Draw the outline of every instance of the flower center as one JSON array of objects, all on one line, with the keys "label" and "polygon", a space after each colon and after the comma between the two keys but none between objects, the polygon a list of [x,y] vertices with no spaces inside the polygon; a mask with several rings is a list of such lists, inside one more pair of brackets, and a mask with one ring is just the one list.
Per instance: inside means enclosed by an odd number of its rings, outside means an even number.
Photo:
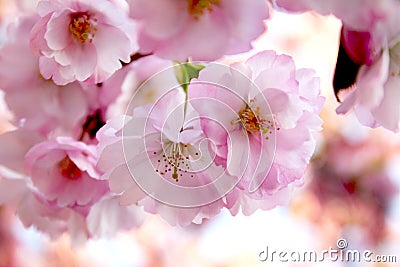
[{"label": "flower center", "polygon": [[96,18],[91,19],[90,15],[86,13],[75,13],[71,15],[71,20],[69,26],[69,30],[72,35],[75,39],[79,41],[83,44],[85,44],[88,39],[90,43],[92,42],[95,35],[95,31],[97,31],[97,28],[93,25],[97,22]]},{"label": "flower center", "polygon": [[[250,99],[250,104],[246,104],[246,107],[242,109],[238,112],[239,120],[232,120],[230,124],[235,124],[240,123],[244,130],[253,135],[257,136],[261,133],[263,135],[272,134],[272,129],[276,128],[272,119],[265,119],[261,117],[260,111],[260,107],[252,107],[254,103],[254,99]],[[267,135],[265,139],[270,139]],[[281,130],[278,127],[277,130]]]},{"label": "flower center", "polygon": [[213,10],[213,5],[219,5],[221,1],[219,0],[187,0],[188,4],[188,10],[189,14],[193,15],[196,20],[198,20],[199,16],[203,15],[206,11],[212,12]]},{"label": "flower center", "polygon": [[[172,178],[177,182],[179,181],[179,177],[186,173],[191,172],[190,161],[192,157],[189,152],[191,148],[189,145],[180,143],[167,142],[164,147],[163,151],[159,152],[153,152],[155,156],[157,154],[161,155],[161,158],[157,160],[156,172],[163,176],[171,174],[171,178]],[[196,151],[195,156],[197,156],[200,154]],[[194,175],[192,174],[189,176],[194,177]]]},{"label": "flower center", "polygon": [[400,42],[399,42],[389,49],[390,61],[396,64],[391,64],[390,73],[391,76],[394,77],[400,77]]},{"label": "flower center", "polygon": [[80,178],[82,172],[68,156],[65,156],[58,164],[59,169],[60,167],[61,173],[62,175],[67,178],[73,180]]},{"label": "flower center", "polygon": [[86,121],[84,123],[82,127],[82,131],[79,140],[83,140],[83,139],[86,134],[91,138],[89,139],[94,139],[99,129],[105,125],[104,119],[100,109],[97,109],[94,113],[86,117]]}]

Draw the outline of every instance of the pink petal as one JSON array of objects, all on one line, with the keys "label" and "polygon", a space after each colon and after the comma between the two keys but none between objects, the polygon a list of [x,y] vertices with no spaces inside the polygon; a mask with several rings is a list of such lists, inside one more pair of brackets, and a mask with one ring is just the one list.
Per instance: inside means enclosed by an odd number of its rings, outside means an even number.
[{"label": "pink petal", "polygon": [[367,108],[373,108],[377,106],[381,101],[383,97],[384,92],[383,88],[384,84],[388,77],[389,63],[389,52],[386,48],[382,54],[378,61],[376,61],[371,67],[363,66],[360,70],[357,79],[357,90],[358,102],[362,105]]},{"label": "pink petal", "polygon": [[15,131],[3,133],[0,137],[0,147],[2,148],[0,151],[0,163],[5,166],[20,173],[24,173],[24,159],[25,155],[31,147],[38,143],[43,139],[34,132],[28,131],[21,129]]},{"label": "pink petal", "polygon": [[246,0],[232,0],[229,2],[222,2],[222,7],[226,15],[231,21],[233,29],[231,33],[232,34],[231,38],[230,47],[227,53],[230,54],[245,52],[252,48],[250,42],[260,35],[265,31],[265,26],[263,20],[267,19],[269,15],[267,2],[263,0],[255,0],[250,3]]},{"label": "pink petal", "polygon": [[160,0],[156,2],[152,1],[140,0],[131,1],[132,10],[132,14],[133,18],[139,19],[143,19],[143,24],[144,30],[147,34],[153,38],[158,39],[163,39],[168,38],[176,34],[184,25],[188,18],[188,14],[181,12],[186,9],[186,5],[183,1],[167,0]]},{"label": "pink petal", "polygon": [[113,27],[103,24],[99,25],[93,42],[96,48],[98,58],[97,63],[100,69],[101,69],[107,73],[113,73],[122,67],[120,60],[126,63],[130,61],[130,56],[135,51],[131,51],[131,47],[130,40],[124,32],[117,28]]},{"label": "pink petal", "polygon": [[147,196],[137,185],[135,185],[130,187],[126,190],[125,191],[120,198],[119,203],[124,206],[128,205],[135,204],[139,201]]},{"label": "pink petal", "polygon": [[50,19],[47,25],[47,30],[44,36],[47,42],[48,47],[53,50],[62,50],[73,41],[71,34],[69,31],[69,26],[71,19],[70,15],[72,11],[67,9],[59,13],[54,13]]},{"label": "pink petal", "polygon": [[247,136],[243,136],[243,132],[240,130],[236,130],[229,133],[228,144],[227,168],[227,171],[232,175],[241,178],[246,170],[249,159],[249,153],[250,147],[249,140]]},{"label": "pink petal", "polygon": [[71,62],[71,66],[73,69],[77,80],[82,81],[86,80],[94,71],[97,64],[97,56],[96,49],[94,44],[87,43],[84,45],[71,45],[66,48],[65,52],[70,58]]},{"label": "pink petal", "polygon": [[400,102],[399,104],[400,96],[400,81],[397,77],[393,77],[388,80],[385,85],[384,94],[383,100],[377,108],[372,111],[378,123],[384,127],[393,131],[398,131],[400,124]]}]

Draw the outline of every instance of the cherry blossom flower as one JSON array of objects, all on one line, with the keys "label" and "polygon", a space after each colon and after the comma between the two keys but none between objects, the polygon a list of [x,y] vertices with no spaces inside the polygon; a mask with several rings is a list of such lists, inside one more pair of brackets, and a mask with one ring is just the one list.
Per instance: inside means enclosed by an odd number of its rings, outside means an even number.
[{"label": "cherry blossom flower", "polygon": [[16,126],[36,131],[44,136],[70,136],[88,143],[94,143],[97,131],[109,117],[108,111],[109,107],[119,96],[122,88],[107,80],[101,84],[91,85],[75,82],[62,86],[56,85],[50,80],[45,80],[39,71],[38,57],[29,49],[29,35],[33,26],[40,18],[35,15],[21,17],[18,21],[10,26],[8,32],[8,40],[0,50],[0,86],[5,92],[5,100],[13,115],[13,121]]},{"label": "cherry blossom flower", "polygon": [[[212,175],[218,175],[223,171],[221,167],[213,166],[211,156],[208,152],[208,145],[197,123],[185,121],[184,110],[185,95],[182,89],[178,88],[168,92],[154,106],[150,105],[142,106],[134,109],[133,116],[118,117],[109,121],[98,133],[100,156],[98,167],[105,172],[102,178],[109,180],[111,191],[117,194],[121,194],[120,204],[127,205],[136,203],[143,206],[145,211],[159,214],[172,225],[185,225],[215,216],[224,205],[220,200],[219,188],[220,184],[206,186],[213,181]],[[194,193],[197,187],[202,192]]]},{"label": "cherry blossom flower", "polygon": [[129,230],[142,224],[144,217],[144,212],[136,206],[126,207],[117,205],[118,198],[109,192],[107,182],[96,179],[100,176],[94,165],[96,161],[95,147],[66,138],[58,138],[54,141],[45,141],[39,136],[24,129],[19,130],[0,135],[0,144],[2,148],[7,149],[7,144],[14,153],[0,154],[0,163],[4,166],[0,170],[0,205],[6,204],[13,209],[26,228],[32,226],[47,234],[54,240],[66,231],[71,235],[71,245],[80,245],[89,238],[94,238],[110,236],[121,230]]},{"label": "cherry blossom flower", "polygon": [[[6,144],[14,148],[14,153],[10,155],[0,155],[0,162],[4,167],[0,169],[0,204],[6,204],[15,210],[15,212],[25,227],[34,226],[39,230],[47,234],[52,238],[56,238],[66,231],[70,231],[71,235],[72,244],[80,244],[88,238],[85,222],[87,208],[78,209],[76,205],[72,208],[58,206],[54,201],[50,201],[44,197],[42,193],[35,188],[30,177],[26,176],[24,172],[24,155],[36,144],[41,142],[41,138],[34,133],[23,129],[20,129],[15,131],[4,134],[0,136],[0,143],[3,148],[7,148]],[[50,178],[47,182],[52,183]]]},{"label": "cherry blossom flower", "polygon": [[58,86],[50,81],[44,79],[40,74],[38,62],[38,56],[34,55],[29,47],[29,34],[34,24],[38,21],[39,17],[35,15],[18,18],[18,22],[11,25],[8,29],[8,38],[6,43],[0,50],[0,88],[5,91],[5,99],[14,116],[15,125],[36,131],[45,136],[57,128],[57,133],[65,135],[74,135],[77,126],[84,118],[89,109],[88,104],[87,96],[83,88],[76,82],[63,87]]},{"label": "cherry blossom flower", "polygon": [[55,1],[43,0],[38,3],[37,11],[41,18],[36,24],[31,34],[31,46],[40,56],[39,63],[41,74],[47,79],[52,78],[55,83],[63,85],[76,80],[86,82],[90,84],[102,82],[122,66],[121,61],[130,62],[130,55],[136,51],[134,24],[128,17],[127,11],[121,8],[113,2],[106,0],[95,1],[81,0]]},{"label": "cherry blossom flower", "polygon": [[[244,63],[233,64],[230,68],[211,65],[201,72],[199,78],[192,83],[189,88],[189,95],[193,108],[203,116],[202,127],[207,137],[214,141],[218,150],[214,152],[220,157],[220,163],[231,162],[231,165],[226,167],[229,174],[241,177],[240,182],[227,197],[227,206],[235,214],[241,202],[244,214],[249,214],[258,208],[270,209],[276,205],[283,203],[285,194],[292,185],[300,184],[306,168],[316,145],[315,136],[316,131],[320,130],[321,121],[318,115],[324,100],[319,94],[319,80],[314,77],[313,71],[306,69],[296,70],[293,60],[289,56],[283,55],[277,55],[271,51],[264,51],[250,58]],[[195,99],[205,99],[207,104],[196,104]]]},{"label": "cherry blossom flower", "polygon": [[161,0],[156,2],[143,0],[130,0],[131,16],[138,21],[139,40],[140,50],[144,53],[154,53],[159,56],[170,59],[184,61],[188,58],[195,60],[212,60],[217,59],[226,54],[233,54],[247,51],[251,49],[250,42],[262,34],[265,29],[263,21],[268,18],[268,6],[264,0],[247,1],[243,0],[195,0],[180,1],[170,0]]},{"label": "cherry blossom flower", "polygon": [[68,206],[70,207],[91,205],[101,198],[108,190],[107,183],[98,179],[100,175],[99,171],[95,167],[97,159],[94,146],[88,146],[81,142],[75,141],[69,138],[58,137],[56,140],[42,142],[32,147],[25,156],[25,169],[26,173],[32,180],[33,184],[43,195],[48,201],[55,201],[58,206],[63,207]]}]

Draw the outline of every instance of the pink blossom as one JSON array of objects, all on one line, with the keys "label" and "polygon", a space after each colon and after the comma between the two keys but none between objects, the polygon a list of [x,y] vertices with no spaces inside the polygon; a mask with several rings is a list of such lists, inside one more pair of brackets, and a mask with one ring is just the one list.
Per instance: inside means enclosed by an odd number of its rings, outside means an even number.
[{"label": "pink blossom", "polygon": [[268,18],[268,6],[264,0],[255,0],[251,1],[241,0],[189,0],[185,1],[165,0],[156,1],[138,0],[130,0],[131,16],[139,22],[139,43],[142,53],[153,53],[165,58],[184,61],[188,58],[195,60],[211,60],[219,58],[226,54],[233,54],[247,51],[251,49],[250,42],[262,34],[265,29],[263,20]]},{"label": "pink blossom", "polygon": [[[134,204],[143,205],[145,211],[159,214],[172,225],[186,225],[194,221],[200,222],[205,218],[215,216],[223,206],[220,198],[218,184],[204,187],[213,182],[211,175],[219,175],[223,169],[212,165],[212,156],[208,153],[208,143],[204,138],[198,125],[184,116],[184,106],[185,96],[181,87],[168,92],[152,108],[152,105],[142,106],[134,109],[133,116],[120,117],[111,120],[98,132],[99,145],[101,152],[98,167],[105,172],[102,178],[109,180],[111,191],[121,195],[120,204],[125,205]],[[196,194],[195,190],[200,187],[201,194]]]},{"label": "pink blossom", "polygon": [[33,54],[29,47],[29,35],[33,26],[40,18],[35,15],[19,18],[19,21],[11,25],[8,30],[8,40],[0,50],[0,88],[5,91],[5,100],[13,116],[13,121],[16,126],[36,131],[44,136],[71,136],[86,142],[93,143],[96,131],[103,125],[108,116],[108,108],[118,97],[122,89],[108,80],[101,84],[87,85],[76,81],[64,86],[58,86],[50,80],[45,80],[40,73],[37,55]]},{"label": "pink blossom", "polygon": [[[216,152],[222,165],[227,164],[226,168],[229,173],[242,179],[230,194],[226,196],[228,202],[227,207],[235,214],[238,207],[237,202],[241,203],[243,212],[248,214],[259,208],[271,208],[278,204],[284,203],[284,192],[291,192],[287,188],[300,183],[316,144],[315,137],[316,130],[320,130],[321,121],[318,115],[324,100],[319,94],[319,80],[314,77],[314,71],[306,69],[296,70],[293,60],[289,56],[283,55],[277,55],[271,51],[264,51],[250,58],[244,63],[238,63],[228,67],[217,65],[210,65],[200,73],[199,79],[195,80],[189,87],[189,94],[192,104],[202,117],[202,127],[207,137],[216,142]],[[196,104],[196,100],[204,99],[204,103],[200,102]]]},{"label": "pink blossom", "polygon": [[[24,174],[23,162],[25,153],[37,143],[41,141],[40,137],[35,136],[35,132],[29,132],[23,129],[1,135],[0,138],[1,147],[7,149],[6,143],[12,147],[9,151],[15,151],[8,158],[3,155],[0,156],[0,163],[4,166],[0,170],[0,205],[7,205],[13,209],[25,227],[34,226],[39,230],[47,234],[52,238],[56,238],[66,231],[70,231],[72,244],[77,244],[87,239],[87,232],[85,224],[85,213],[87,213],[87,208],[82,209],[57,206],[55,202],[47,200],[33,185],[31,179]],[[9,163],[14,160],[13,164]]]},{"label": "pink blossom", "polygon": [[99,171],[95,167],[97,159],[94,146],[89,146],[81,142],[75,141],[69,138],[58,137],[56,140],[42,142],[32,147],[25,156],[25,169],[26,173],[31,179],[34,185],[47,201],[54,201],[60,207],[78,207],[90,206],[100,199],[108,190],[107,183],[98,179],[100,175]]},{"label": "pink blossom", "polygon": [[31,34],[31,47],[41,55],[39,62],[41,74],[47,79],[52,78],[55,83],[63,85],[76,80],[86,82],[90,84],[102,82],[122,66],[120,61],[130,62],[130,55],[134,53],[136,49],[134,26],[126,11],[110,1],[102,0],[94,2],[89,0],[70,0],[66,1],[56,0],[43,0],[38,3],[37,11],[41,18],[36,24]]},{"label": "pink blossom", "polygon": [[117,206],[118,197],[110,193],[106,181],[99,180],[100,174],[96,167],[97,157],[95,146],[86,144],[64,137],[59,137],[54,140],[44,141],[43,137],[25,129],[18,130],[0,135],[0,146],[9,152],[0,153],[0,176],[0,205],[6,204],[13,209],[26,228],[32,226],[54,239],[66,232],[70,233],[72,245],[78,245],[90,238],[96,238],[110,236],[121,230],[128,230],[140,226],[143,221],[144,215],[143,211],[136,206],[126,207]]},{"label": "pink blossom", "polygon": [[47,135],[51,132],[56,130],[57,134],[72,135],[77,131],[81,131],[77,128],[84,119],[89,110],[87,96],[84,90],[79,83],[75,82],[63,87],[58,86],[49,81],[44,79],[40,74],[38,62],[38,56],[34,55],[29,47],[29,34],[34,24],[38,21],[39,17],[35,15],[25,17],[21,17],[18,22],[9,26],[7,42],[0,50],[0,88],[5,91],[5,99],[14,116],[14,121],[16,125],[27,129],[36,131],[43,135]]}]

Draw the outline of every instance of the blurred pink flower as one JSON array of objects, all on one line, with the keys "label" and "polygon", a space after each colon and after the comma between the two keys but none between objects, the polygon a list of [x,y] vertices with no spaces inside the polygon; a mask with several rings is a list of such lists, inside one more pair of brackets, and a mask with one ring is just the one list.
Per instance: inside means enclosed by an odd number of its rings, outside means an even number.
[{"label": "blurred pink flower", "polygon": [[[321,212],[313,211],[317,223],[331,217],[332,222],[339,225],[341,231],[346,231],[346,225],[358,226],[363,232],[363,243],[375,245],[385,239],[387,227],[386,218],[392,200],[398,193],[399,189],[390,176],[387,166],[397,152],[396,143],[389,135],[374,135],[370,134],[364,139],[356,141],[351,141],[342,135],[336,133],[326,137],[320,151],[316,156],[312,165],[312,176],[308,189],[315,197],[319,203]],[[321,217],[322,211],[325,215]],[[393,151],[387,148],[392,147]]]},{"label": "blurred pink flower", "polygon": [[226,54],[233,54],[247,51],[251,49],[250,42],[262,34],[265,29],[263,21],[268,18],[268,6],[264,0],[255,0],[251,1],[241,0],[189,0],[185,1],[165,0],[154,1],[140,0],[130,0],[131,16],[139,22],[139,43],[142,53],[154,53],[159,56],[170,59],[184,61],[189,58],[196,60],[215,60]]},{"label": "blurred pink flower", "polygon": [[32,147],[25,156],[25,172],[31,179],[33,184],[47,201],[55,201],[55,204],[60,207],[76,207],[78,208],[92,205],[102,197],[108,190],[107,182],[99,180],[100,174],[95,166],[97,159],[96,150],[95,146],[91,146],[81,142],[75,141],[69,138],[58,137],[56,140],[42,142]]},{"label": "blurred pink flower", "polygon": [[[319,79],[314,77],[314,71],[305,69],[296,71],[293,60],[287,55],[277,55],[272,51],[264,51],[250,58],[244,63],[233,64],[230,68],[222,68],[217,65],[210,65],[200,73],[199,79],[193,81],[189,88],[189,94],[191,102],[197,112],[202,116],[202,127],[207,137],[212,139],[216,144],[216,153],[222,165],[225,165],[229,174],[241,178],[240,182],[227,197],[228,208],[234,207],[236,201],[243,204],[242,209],[245,214],[251,213],[259,207],[270,208],[282,203],[282,192],[287,191],[288,185],[298,184],[303,175],[316,146],[315,135],[316,131],[320,130],[322,122],[318,115],[325,99],[319,95]],[[252,199],[259,202],[250,203]]]},{"label": "blurred pink flower", "polygon": [[36,24],[31,33],[31,47],[41,55],[39,62],[41,74],[47,79],[52,78],[56,84],[64,85],[76,80],[83,81],[90,84],[102,82],[123,66],[121,62],[130,62],[130,55],[137,51],[134,24],[128,17],[127,11],[107,0],[102,0],[94,2],[89,0],[68,0],[64,1],[58,0],[41,0],[38,4],[37,11],[41,18]]}]

